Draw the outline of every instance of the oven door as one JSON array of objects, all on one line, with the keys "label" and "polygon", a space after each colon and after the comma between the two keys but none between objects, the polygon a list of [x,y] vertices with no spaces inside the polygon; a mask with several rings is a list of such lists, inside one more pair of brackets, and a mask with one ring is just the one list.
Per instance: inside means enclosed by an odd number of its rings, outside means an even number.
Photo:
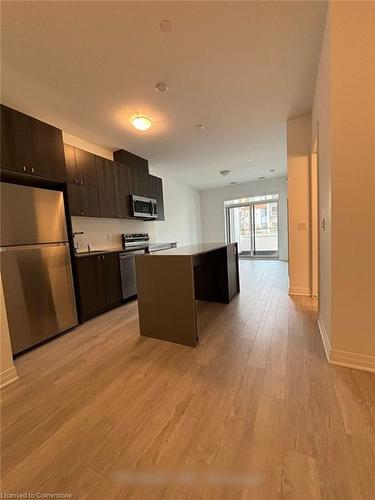
[{"label": "oven door", "polygon": [[155,219],[158,217],[157,210],[157,202],[155,199],[147,198],[135,195],[130,195],[131,205],[131,212],[132,216],[141,218],[146,219]]}]

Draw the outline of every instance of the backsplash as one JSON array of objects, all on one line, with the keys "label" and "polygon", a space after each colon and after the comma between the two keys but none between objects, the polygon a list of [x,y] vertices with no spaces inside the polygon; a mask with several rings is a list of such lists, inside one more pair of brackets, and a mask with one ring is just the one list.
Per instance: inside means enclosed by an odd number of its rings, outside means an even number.
[{"label": "backsplash", "polygon": [[155,222],[149,221],[127,220],[123,220],[99,218],[72,217],[73,232],[84,232],[84,234],[75,236],[75,239],[79,246],[79,250],[86,250],[89,243],[92,250],[102,250],[122,247],[122,241],[121,234],[127,232],[131,233],[146,232],[150,234],[150,241],[155,241]]}]

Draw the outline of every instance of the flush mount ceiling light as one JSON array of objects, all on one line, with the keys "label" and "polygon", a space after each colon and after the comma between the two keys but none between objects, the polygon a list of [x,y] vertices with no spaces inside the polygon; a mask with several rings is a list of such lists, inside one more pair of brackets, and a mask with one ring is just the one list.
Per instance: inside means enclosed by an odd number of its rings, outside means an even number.
[{"label": "flush mount ceiling light", "polygon": [[226,176],[232,171],[230,170],[222,170],[218,172],[221,174],[219,175]]},{"label": "flush mount ceiling light", "polygon": [[161,32],[168,33],[170,33],[172,30],[172,25],[171,21],[167,19],[163,19],[160,23],[160,28]]},{"label": "flush mount ceiling light", "polygon": [[135,115],[137,116],[132,117],[130,121],[133,127],[137,129],[137,130],[144,131],[148,130],[152,125],[152,123],[151,119],[145,116],[139,115]]},{"label": "flush mount ceiling light", "polygon": [[252,156],[249,160],[249,162],[254,162],[255,160]]},{"label": "flush mount ceiling light", "polygon": [[168,84],[165,82],[160,81],[155,84],[155,87],[154,87],[157,92],[166,92],[168,89]]}]

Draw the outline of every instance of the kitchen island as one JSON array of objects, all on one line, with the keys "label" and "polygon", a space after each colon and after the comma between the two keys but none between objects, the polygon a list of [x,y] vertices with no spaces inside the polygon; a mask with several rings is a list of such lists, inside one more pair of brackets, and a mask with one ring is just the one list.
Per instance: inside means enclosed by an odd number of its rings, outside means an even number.
[{"label": "kitchen island", "polygon": [[238,250],[237,243],[230,244],[220,243],[204,243],[182,247],[175,248],[148,255],[136,255],[136,267],[140,331],[141,335],[169,341],[190,346],[196,346],[198,340],[196,300],[229,303],[239,290]]}]

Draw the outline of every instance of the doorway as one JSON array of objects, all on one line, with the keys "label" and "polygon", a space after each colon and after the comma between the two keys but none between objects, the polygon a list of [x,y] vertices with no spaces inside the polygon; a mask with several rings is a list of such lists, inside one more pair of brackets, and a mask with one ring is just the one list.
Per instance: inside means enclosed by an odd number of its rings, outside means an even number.
[{"label": "doorway", "polygon": [[278,194],[258,196],[250,198],[225,201],[226,229],[226,238],[228,243],[237,242],[239,247],[239,256],[243,258],[279,258],[279,235],[278,226],[279,215]]}]

